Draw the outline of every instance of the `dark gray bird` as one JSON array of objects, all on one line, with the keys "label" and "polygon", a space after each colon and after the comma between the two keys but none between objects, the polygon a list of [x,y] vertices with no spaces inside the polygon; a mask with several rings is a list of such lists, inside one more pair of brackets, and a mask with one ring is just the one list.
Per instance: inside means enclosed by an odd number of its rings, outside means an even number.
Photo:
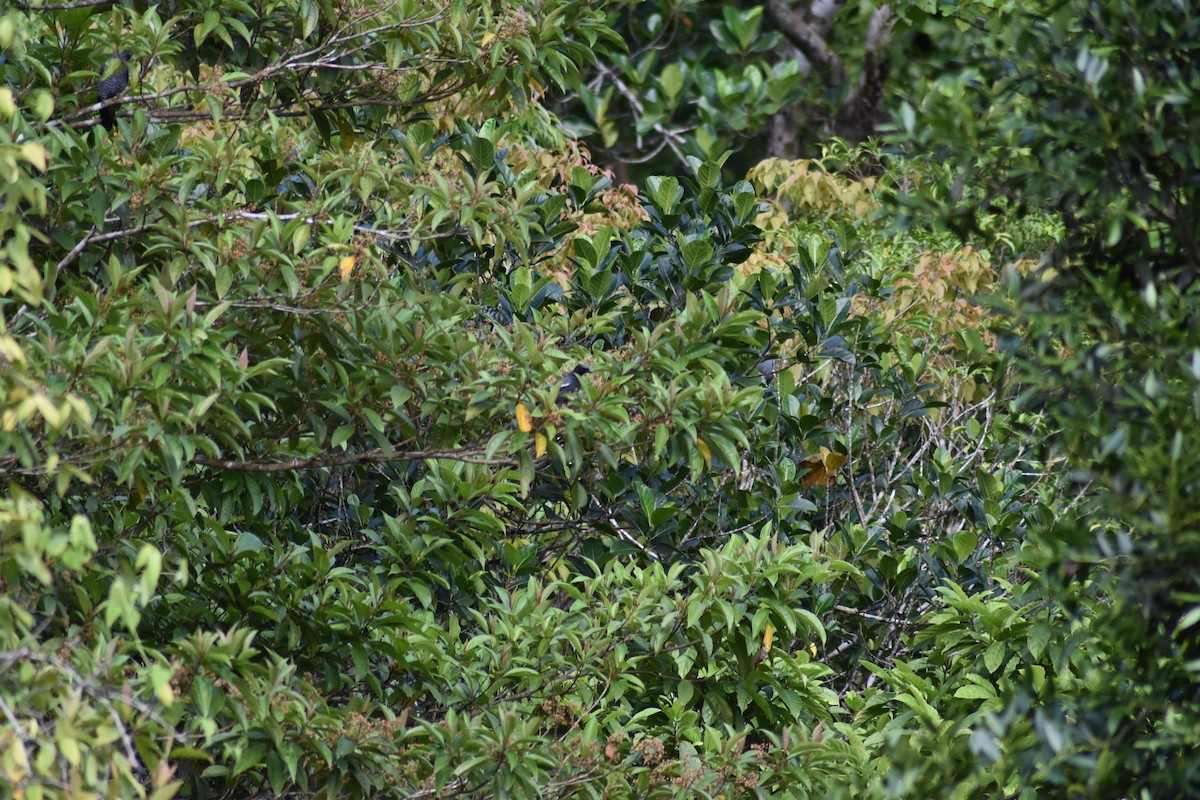
[{"label": "dark gray bird", "polygon": [[763,379],[769,379],[777,372],[777,363],[775,359],[766,359],[756,363],[755,369]]},{"label": "dark gray bird", "polygon": [[569,399],[569,395],[578,393],[582,387],[580,376],[590,373],[590,368],[582,364],[578,364],[571,372],[566,374],[562,379],[560,385],[560,390],[556,402],[558,406],[566,405]]},{"label": "dark gray bird", "polygon": [[[106,101],[118,96],[128,87],[129,79],[128,59],[132,56],[132,51],[121,51],[115,53],[106,61],[101,74],[105,76],[98,83],[96,89],[98,97],[101,102]],[[114,129],[116,122],[116,110],[117,104],[100,109],[100,119],[103,125],[110,131]]]}]

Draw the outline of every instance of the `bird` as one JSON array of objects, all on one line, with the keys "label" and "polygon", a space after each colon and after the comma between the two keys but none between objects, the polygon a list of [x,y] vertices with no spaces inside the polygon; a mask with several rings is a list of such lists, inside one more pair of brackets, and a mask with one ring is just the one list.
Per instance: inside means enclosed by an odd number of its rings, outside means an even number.
[{"label": "bird", "polygon": [[556,402],[558,406],[565,406],[569,400],[568,396],[579,392],[582,387],[580,376],[587,374],[591,372],[590,368],[582,364],[580,364],[574,367],[572,371],[563,376],[561,380],[559,392]]},{"label": "bird", "polygon": [[771,358],[759,361],[755,366],[755,369],[761,378],[769,380],[777,371],[777,363],[775,359]]},{"label": "bird", "polygon": [[[99,100],[103,102],[118,96],[128,87],[129,79],[128,59],[132,56],[132,51],[117,51],[106,61],[101,75],[107,75],[97,84],[96,89]],[[99,109],[101,123],[110,131],[114,129],[116,122],[116,104]],[[119,65],[115,69],[112,65],[114,61]]]}]

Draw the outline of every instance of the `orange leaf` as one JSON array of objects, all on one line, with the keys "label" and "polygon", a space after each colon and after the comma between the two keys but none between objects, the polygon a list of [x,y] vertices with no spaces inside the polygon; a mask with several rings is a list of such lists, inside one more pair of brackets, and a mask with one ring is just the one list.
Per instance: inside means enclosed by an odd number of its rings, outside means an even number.
[{"label": "orange leaf", "polygon": [[818,456],[812,456],[801,461],[800,466],[808,468],[808,471],[801,480],[802,487],[806,489],[816,486],[824,486],[829,484],[829,478]]},{"label": "orange leaf", "polygon": [[347,281],[353,271],[356,264],[356,255],[347,255],[341,259],[339,266],[343,283]]},{"label": "orange leaf", "polygon": [[529,409],[522,403],[517,403],[515,410],[515,416],[519,430],[524,433],[528,433],[532,431],[532,415]]}]

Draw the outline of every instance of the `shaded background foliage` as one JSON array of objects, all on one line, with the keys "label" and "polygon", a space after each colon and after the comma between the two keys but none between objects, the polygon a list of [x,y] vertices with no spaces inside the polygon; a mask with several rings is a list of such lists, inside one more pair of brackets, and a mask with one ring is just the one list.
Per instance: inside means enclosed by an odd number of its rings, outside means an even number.
[{"label": "shaded background foliage", "polygon": [[872,134],[887,117],[882,100],[889,91],[893,61],[901,61],[904,80],[922,73],[932,41],[921,31],[925,14],[906,5],[829,2],[710,2],[706,0],[605,3],[606,14],[620,40],[600,43],[597,60],[582,73],[575,89],[557,102],[565,121],[591,144],[597,160],[626,176],[643,177],[662,164],[678,171],[689,156],[713,159],[732,149],[736,167],[741,173],[765,156],[785,158],[814,155],[822,143],[834,136],[856,142]]},{"label": "shaded background foliage", "polygon": [[[0,20],[0,144],[8,188],[0,215],[0,696],[0,778],[20,796],[724,796],[1190,796],[1196,743],[1195,412],[1200,367],[1191,272],[1193,45],[1186,9],[1152,0],[1060,5],[947,4],[305,2],[111,5],[107,10],[10,8]],[[111,133],[98,126],[94,84],[115,49],[130,49],[132,79]],[[580,363],[588,368],[574,393],[559,384]]]}]

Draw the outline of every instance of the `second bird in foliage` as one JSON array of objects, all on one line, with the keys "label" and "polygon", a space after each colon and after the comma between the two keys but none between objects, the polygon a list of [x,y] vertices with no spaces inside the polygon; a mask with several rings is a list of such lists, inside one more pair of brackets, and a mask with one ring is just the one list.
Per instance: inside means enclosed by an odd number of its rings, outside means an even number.
[{"label": "second bird in foliage", "polygon": [[563,376],[560,385],[560,389],[556,402],[558,406],[565,406],[569,401],[569,396],[578,393],[582,387],[580,377],[591,372],[590,368],[580,363],[570,372]]},{"label": "second bird in foliage", "polygon": [[[99,100],[103,102],[118,96],[128,87],[129,79],[128,59],[132,56],[132,51],[119,51],[106,60],[102,73],[103,77],[96,86],[96,90]],[[118,103],[100,109],[99,113],[102,124],[110,131],[114,129],[116,121],[116,110]]]}]

